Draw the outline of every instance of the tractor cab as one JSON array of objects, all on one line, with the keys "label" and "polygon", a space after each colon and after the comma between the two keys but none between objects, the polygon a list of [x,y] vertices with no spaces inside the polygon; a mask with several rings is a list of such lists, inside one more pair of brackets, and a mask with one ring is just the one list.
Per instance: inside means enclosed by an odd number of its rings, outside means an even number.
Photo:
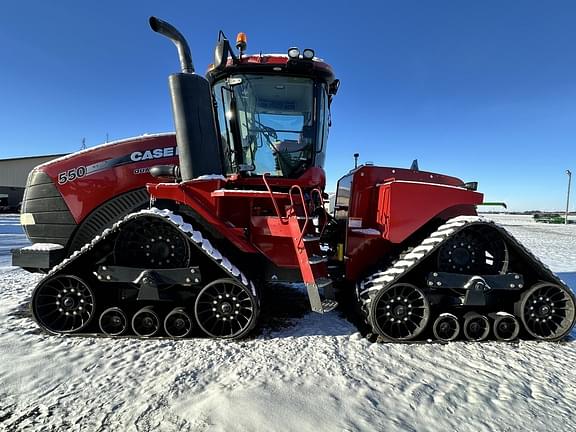
[{"label": "tractor cab", "polygon": [[244,56],[245,35],[241,33],[238,40],[239,56],[233,54],[226,39],[221,39],[218,44],[214,62],[207,74],[213,93],[217,131],[220,141],[223,173],[227,175],[258,176],[268,173],[273,177],[297,179],[311,167],[323,168],[324,163],[330,118],[329,110],[331,98],[337,91],[338,83],[330,66],[314,56],[313,50],[307,49],[301,54],[297,48],[291,48],[286,56],[281,54]]}]

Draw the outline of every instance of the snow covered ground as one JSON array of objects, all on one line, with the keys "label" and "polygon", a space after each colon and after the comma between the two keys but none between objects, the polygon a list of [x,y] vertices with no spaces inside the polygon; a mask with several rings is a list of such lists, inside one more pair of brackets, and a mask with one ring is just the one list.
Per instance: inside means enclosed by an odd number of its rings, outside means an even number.
[{"label": "snow covered ground", "polygon": [[[230,342],[207,340],[182,341],[59,337],[43,335],[30,318],[27,304],[32,288],[39,277],[9,266],[9,248],[27,244],[14,216],[1,216],[0,229],[0,430],[63,431],[325,431],[377,430],[382,431],[514,431],[576,431],[573,411],[576,404],[576,387],[573,374],[576,352],[574,337],[562,343],[464,343],[404,345],[371,343],[360,336],[354,326],[334,312],[323,317],[295,310],[288,326],[269,326],[249,340]],[[576,290],[576,226],[539,225],[524,217],[493,215]],[[306,304],[302,294],[295,292],[296,303]]]},{"label": "snow covered ground", "polygon": [[30,243],[27,239],[19,223],[19,215],[13,214],[5,215],[0,215],[0,269],[11,265],[11,257],[10,253],[11,249],[18,247],[29,245]]}]

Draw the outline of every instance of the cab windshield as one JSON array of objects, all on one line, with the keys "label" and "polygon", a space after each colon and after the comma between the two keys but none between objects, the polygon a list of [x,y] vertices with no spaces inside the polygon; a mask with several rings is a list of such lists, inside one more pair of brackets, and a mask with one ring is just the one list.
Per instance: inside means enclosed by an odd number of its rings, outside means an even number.
[{"label": "cab windshield", "polygon": [[[317,149],[315,144],[317,135],[316,125],[315,86],[314,81],[310,78],[245,74],[233,76],[216,84],[214,88],[225,164],[228,172],[243,171],[250,175],[261,175],[267,172],[274,176],[297,177],[313,164]],[[235,143],[240,140],[240,145]]]}]

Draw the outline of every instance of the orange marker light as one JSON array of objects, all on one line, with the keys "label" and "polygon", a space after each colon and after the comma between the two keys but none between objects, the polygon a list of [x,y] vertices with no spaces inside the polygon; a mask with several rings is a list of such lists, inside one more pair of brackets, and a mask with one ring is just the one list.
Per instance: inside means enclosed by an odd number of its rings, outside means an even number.
[{"label": "orange marker light", "polygon": [[242,32],[240,32],[237,34],[236,41],[236,46],[239,50],[243,51],[246,49],[247,43],[247,37],[246,33]]}]

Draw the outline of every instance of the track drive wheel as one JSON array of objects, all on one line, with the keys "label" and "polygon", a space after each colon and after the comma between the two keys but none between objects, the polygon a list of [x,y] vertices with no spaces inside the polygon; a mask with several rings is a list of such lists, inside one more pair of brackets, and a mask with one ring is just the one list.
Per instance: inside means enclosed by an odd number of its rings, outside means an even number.
[{"label": "track drive wheel", "polygon": [[391,341],[404,341],[416,338],[426,327],[428,323],[430,315],[430,310],[429,303],[423,291],[415,286],[407,283],[398,283],[379,291],[370,304],[370,322],[373,328],[378,334]]},{"label": "track drive wheel", "polygon": [[94,318],[96,306],[94,293],[87,283],[75,275],[58,275],[42,281],[34,290],[31,301],[33,317],[40,326],[51,333],[70,333],[84,329]]},{"label": "track drive wheel", "polygon": [[575,319],[576,302],[573,294],[564,287],[560,285],[546,282],[539,282],[523,293],[521,298],[517,306],[517,311],[527,332],[536,339],[547,340],[557,340],[562,338],[568,334],[574,325]]},{"label": "track drive wheel", "polygon": [[217,279],[205,286],[197,296],[195,304],[195,315],[198,325],[207,335],[214,338],[235,339],[243,337],[254,328],[259,314],[257,300],[247,287],[233,279]]},{"label": "track drive wheel", "polygon": [[190,251],[189,240],[181,231],[166,220],[156,217],[145,216],[132,219],[122,227],[122,231],[117,238],[114,247],[115,264],[134,267],[157,268],[175,268],[188,266],[190,259]]},{"label": "track drive wheel", "polygon": [[500,233],[492,227],[485,225],[472,225],[464,229],[448,239],[441,247],[438,253],[438,269],[443,272],[486,275],[507,273],[509,255],[506,243]]}]

